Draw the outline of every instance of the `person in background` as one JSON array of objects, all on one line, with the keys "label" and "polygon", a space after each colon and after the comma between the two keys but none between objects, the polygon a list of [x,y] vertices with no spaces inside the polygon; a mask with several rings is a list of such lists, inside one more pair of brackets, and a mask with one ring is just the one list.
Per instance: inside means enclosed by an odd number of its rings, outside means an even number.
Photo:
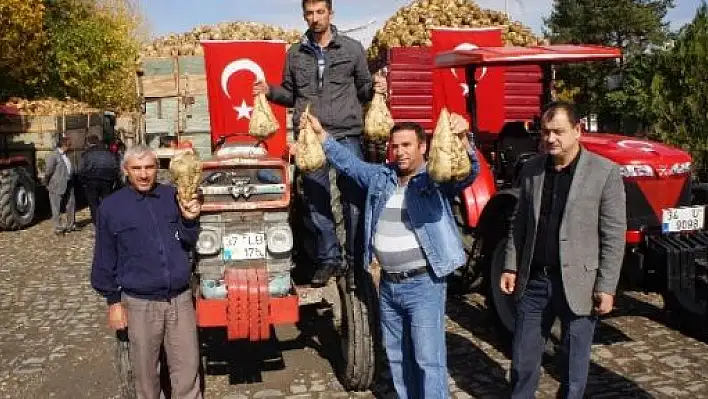
[{"label": "person in background", "polygon": [[[333,15],[332,0],[302,0],[303,16],[309,28],[303,36],[300,43],[292,46],[288,52],[281,85],[270,86],[265,82],[256,82],[253,89],[254,96],[265,92],[267,99],[277,104],[294,108],[293,124],[297,138],[300,118],[307,104],[311,104],[313,114],[321,116],[323,125],[332,137],[349,149],[352,156],[363,159],[361,136],[363,125],[362,103],[371,101],[375,92],[386,93],[386,79],[377,75],[372,82],[363,46],[358,42],[338,32],[336,26],[332,24]],[[360,250],[362,213],[364,195],[360,188],[347,176],[337,176],[337,183],[341,196],[346,235],[346,242],[343,251],[337,237],[331,203],[329,166],[303,175],[302,183],[305,201],[309,208],[309,216],[317,244],[316,264],[312,284],[316,286],[326,284],[330,277],[341,274],[347,267],[363,268]],[[342,252],[347,255],[343,260]]]},{"label": "person in background", "polygon": [[87,139],[88,148],[82,154],[79,162],[78,171],[78,177],[84,189],[85,194],[90,210],[92,222],[95,227],[98,207],[104,198],[111,194],[115,188],[120,175],[120,167],[117,158],[106,148],[99,142],[98,136],[90,135]]},{"label": "person in background", "polygon": [[196,195],[188,203],[179,199],[174,187],[156,183],[157,157],[153,150],[143,145],[136,145],[126,151],[123,168],[129,184],[104,200],[99,207],[90,284],[107,300],[109,326],[117,331],[127,328],[130,345],[130,359],[134,372],[137,396],[141,399],[158,399],[160,395],[160,384],[157,366],[161,347],[163,345],[170,374],[172,398],[201,399],[198,370],[200,362],[195,311],[190,285],[192,266],[189,256],[198,239],[201,207]]},{"label": "person in background", "polygon": [[474,181],[479,172],[479,165],[467,121],[459,115],[452,115],[450,129],[461,137],[471,162],[470,174],[459,182],[438,184],[428,174],[425,159],[427,144],[425,130],[417,123],[406,122],[395,125],[391,131],[389,146],[395,161],[389,164],[370,164],[359,159],[327,132],[316,117],[310,116],[310,124],[322,143],[328,162],[339,172],[346,175],[365,192],[366,201],[363,245],[358,250],[363,253],[366,266],[370,264],[374,254],[382,268],[380,287],[380,319],[384,342],[395,390],[401,399],[433,398],[448,398],[448,380],[445,337],[446,276],[465,262],[466,257],[450,204],[451,200]]},{"label": "person in background", "polygon": [[[43,183],[44,183],[48,190],[53,223],[54,227],[54,233],[58,235],[78,230],[75,223],[75,205],[74,182],[73,176],[75,172],[74,167],[67,153],[70,147],[71,142],[69,138],[63,136],[59,138],[57,148],[52,154],[47,157]],[[61,219],[61,213],[66,213],[66,222],[62,224]]]},{"label": "person in background", "polygon": [[535,398],[545,344],[556,316],[561,320],[561,371],[559,398],[583,399],[588,373],[592,342],[598,316],[608,314],[612,309],[625,249],[626,217],[625,192],[618,165],[581,147],[581,124],[571,104],[556,102],[545,107],[541,120],[541,143],[544,153],[524,163],[519,178],[521,192],[509,234],[505,254],[505,269],[499,282],[501,291],[517,299],[517,311],[512,350],[511,379],[511,398],[530,399]]}]

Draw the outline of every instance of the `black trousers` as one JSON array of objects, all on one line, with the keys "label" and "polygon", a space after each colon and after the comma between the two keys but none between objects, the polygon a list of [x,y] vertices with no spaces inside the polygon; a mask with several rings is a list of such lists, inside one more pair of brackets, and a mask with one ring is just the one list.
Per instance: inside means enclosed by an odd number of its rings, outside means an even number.
[{"label": "black trousers", "polygon": [[114,182],[111,182],[103,180],[87,180],[83,182],[85,195],[90,209],[92,224],[96,224],[97,211],[100,204],[104,198],[108,196],[113,192]]}]

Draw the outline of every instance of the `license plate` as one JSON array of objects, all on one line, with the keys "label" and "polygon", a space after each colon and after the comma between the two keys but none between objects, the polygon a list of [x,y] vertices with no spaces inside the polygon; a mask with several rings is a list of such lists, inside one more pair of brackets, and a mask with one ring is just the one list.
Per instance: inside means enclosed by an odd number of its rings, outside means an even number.
[{"label": "license plate", "polygon": [[662,210],[662,229],[663,233],[679,232],[700,230],[704,228],[705,218],[705,207],[701,206],[695,206],[697,207],[674,208],[666,209]]},{"label": "license plate", "polygon": [[266,244],[265,235],[262,233],[240,233],[238,234],[229,234],[224,236],[223,241],[223,256],[224,260],[244,260],[261,259],[265,258],[266,252]]}]

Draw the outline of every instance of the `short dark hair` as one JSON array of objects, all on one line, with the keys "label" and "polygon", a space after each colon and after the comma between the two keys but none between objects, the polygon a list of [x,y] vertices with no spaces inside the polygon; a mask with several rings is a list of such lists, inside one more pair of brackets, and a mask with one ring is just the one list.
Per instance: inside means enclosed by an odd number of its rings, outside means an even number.
[{"label": "short dark hair", "polygon": [[405,121],[406,122],[401,122],[394,125],[390,132],[390,136],[392,137],[394,133],[403,130],[413,130],[416,134],[417,140],[418,138],[419,143],[426,143],[426,134],[424,128],[419,124],[415,122],[411,122]]},{"label": "short dark hair", "polygon": [[62,147],[66,145],[70,145],[70,138],[65,136],[60,136],[57,142],[57,147]]},{"label": "short dark hair", "polygon": [[542,123],[551,121],[557,115],[558,111],[563,111],[567,116],[569,122],[574,126],[580,123],[580,119],[578,117],[573,104],[567,102],[561,101],[556,101],[548,104],[543,107],[542,112],[541,121]]},{"label": "short dark hair", "polygon": [[332,0],[302,0],[302,8],[304,11],[306,4],[324,2],[326,5],[328,10],[331,11],[332,9]]},{"label": "short dark hair", "polygon": [[100,140],[98,136],[93,134],[87,136],[86,141],[89,146],[94,146],[99,144]]}]

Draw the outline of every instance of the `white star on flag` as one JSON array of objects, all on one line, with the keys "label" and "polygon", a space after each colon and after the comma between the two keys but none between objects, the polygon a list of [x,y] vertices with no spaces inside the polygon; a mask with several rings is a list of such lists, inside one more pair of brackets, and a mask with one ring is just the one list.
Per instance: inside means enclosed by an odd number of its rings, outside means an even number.
[{"label": "white star on flag", "polygon": [[241,120],[239,119],[245,118],[250,120],[251,115],[250,115],[253,109],[253,107],[249,107],[245,101],[246,100],[242,100],[242,104],[238,107],[234,107],[234,109],[238,114],[237,119]]}]

